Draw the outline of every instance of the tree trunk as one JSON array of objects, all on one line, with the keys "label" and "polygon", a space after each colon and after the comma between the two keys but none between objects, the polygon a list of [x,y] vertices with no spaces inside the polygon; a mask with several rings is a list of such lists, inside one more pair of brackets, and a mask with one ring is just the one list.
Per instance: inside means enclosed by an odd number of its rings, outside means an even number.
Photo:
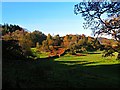
[{"label": "tree trunk", "polygon": [[118,52],[117,60],[120,60],[120,52]]}]

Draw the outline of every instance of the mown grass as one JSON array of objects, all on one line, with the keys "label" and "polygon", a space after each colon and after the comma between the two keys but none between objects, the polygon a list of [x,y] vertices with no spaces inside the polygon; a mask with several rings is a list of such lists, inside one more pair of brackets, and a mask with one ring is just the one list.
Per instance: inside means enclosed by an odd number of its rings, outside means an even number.
[{"label": "mown grass", "polygon": [[[116,64],[120,63],[119,59],[118,61],[117,59],[116,61],[117,53],[114,53],[115,56],[111,57],[110,56],[108,57],[102,57],[102,53],[98,54],[99,53],[95,54],[91,53],[93,54],[86,54],[86,56],[80,56],[68,55],[62,56],[59,58],[55,59],[55,61],[59,61],[61,64],[63,60],[63,64],[72,65],[78,64],[82,64],[86,63],[84,66],[101,65]],[[75,60],[77,62],[74,63]],[[73,61],[73,64],[72,62]]]},{"label": "mown grass", "polygon": [[42,52],[39,51],[38,52],[36,48],[31,48],[31,50],[33,54],[34,55],[38,58],[44,58],[48,57],[49,53],[50,52],[44,52],[40,51]]},{"label": "mown grass", "polygon": [[[120,80],[119,78],[119,74],[120,68],[119,70],[120,64],[120,62],[115,59],[115,57],[110,58],[112,57],[103,58],[102,59],[101,54],[88,54],[85,56],[78,56],[68,55],[62,56],[59,58],[50,58],[52,59],[46,58],[39,58],[35,60],[25,60],[27,61],[19,60],[15,60],[8,63],[8,62],[3,63],[3,87],[5,88],[7,87],[14,88],[56,88],[60,89],[58,88],[119,88],[119,84]],[[39,55],[41,56],[40,52]]]}]

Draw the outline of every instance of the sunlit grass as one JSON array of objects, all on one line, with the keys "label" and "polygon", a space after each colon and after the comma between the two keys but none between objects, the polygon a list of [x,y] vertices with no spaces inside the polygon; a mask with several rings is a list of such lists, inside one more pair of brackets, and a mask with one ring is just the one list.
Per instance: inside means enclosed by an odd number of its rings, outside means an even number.
[{"label": "sunlit grass", "polygon": [[31,50],[33,54],[34,55],[38,58],[44,58],[48,57],[49,53],[50,52],[40,52],[36,50],[38,49],[34,48],[31,48]]},{"label": "sunlit grass", "polygon": [[[120,61],[118,60],[116,60],[117,54],[119,54],[115,52],[114,55],[116,56],[110,57],[111,56],[107,57],[102,57],[102,52],[100,51],[95,52],[93,53],[101,53],[99,54],[84,54],[87,56],[78,56],[67,54],[63,56],[59,57],[61,58],[56,58],[54,61],[58,62],[59,60],[59,63],[69,65],[73,65],[82,64],[84,66],[88,66],[103,65],[118,64],[120,64]],[[35,48],[33,48],[31,49],[34,55],[38,58],[44,58],[48,57],[49,53],[45,52],[37,52],[37,49]]]},{"label": "sunlit grass", "polygon": [[[63,56],[54,60],[57,62],[58,60],[60,63],[70,65],[83,64],[83,66],[88,66],[99,65],[103,65],[116,64],[120,64],[120,61],[118,60],[116,60],[117,54],[118,53],[114,53],[115,56],[111,57],[110,56],[108,57],[102,57],[102,54],[86,54],[86,56],[79,56],[69,55]],[[73,62],[71,61],[77,61],[75,62],[71,63]]]}]

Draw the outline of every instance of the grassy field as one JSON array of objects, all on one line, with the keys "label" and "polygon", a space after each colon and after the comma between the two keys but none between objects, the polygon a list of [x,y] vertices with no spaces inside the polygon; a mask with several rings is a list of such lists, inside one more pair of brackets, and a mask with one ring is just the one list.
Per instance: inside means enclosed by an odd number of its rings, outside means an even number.
[{"label": "grassy field", "polygon": [[34,55],[38,58],[44,58],[48,57],[49,53],[50,52],[40,52],[36,50],[38,49],[34,48],[31,48],[31,50],[33,54]]},{"label": "grassy field", "polygon": [[102,57],[102,54],[94,53],[90,54],[86,54],[86,56],[79,56],[69,55],[69,54],[56,59],[55,60],[55,61],[59,61],[59,62],[64,64],[71,65],[83,64],[83,66],[90,66],[103,65],[116,64],[120,63],[119,59],[118,61],[117,59],[116,61],[117,53],[114,53],[115,56],[111,57],[110,56],[108,57]]},{"label": "grassy field", "polygon": [[[22,60],[18,60],[8,63],[3,63],[3,87],[6,87],[6,84],[8,87],[12,87],[29,88],[118,88],[120,83],[119,73],[120,69],[119,70],[120,65],[120,61],[116,60],[115,59],[116,55],[115,57],[110,57],[102,58],[101,55],[103,54],[93,53],[88,53],[90,54],[86,54],[86,56],[75,56],[66,54],[65,56],[61,56],[60,58],[39,58],[35,60],[29,60],[24,61]],[[44,53],[41,53],[37,54],[37,57],[43,55],[44,57],[46,56],[42,54]]]}]

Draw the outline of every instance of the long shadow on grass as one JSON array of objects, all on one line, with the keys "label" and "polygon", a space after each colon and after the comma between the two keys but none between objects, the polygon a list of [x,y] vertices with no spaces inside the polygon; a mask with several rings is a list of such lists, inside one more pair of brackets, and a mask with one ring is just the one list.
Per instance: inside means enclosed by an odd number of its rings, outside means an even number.
[{"label": "long shadow on grass", "polygon": [[92,52],[90,52],[88,53],[86,54],[100,54],[102,53]]},{"label": "long shadow on grass", "polygon": [[[118,88],[119,86],[120,79],[119,78],[119,71],[120,64],[112,65],[106,65],[88,66],[83,66],[83,64],[72,65],[68,65],[62,64],[58,62],[55,62],[54,59],[58,57],[53,57],[55,58],[47,58],[32,60],[17,60],[13,63],[12,61],[8,63],[3,63],[2,82],[3,82],[2,87],[3,85],[3,89],[6,88]],[[84,65],[86,64],[85,62]]]},{"label": "long shadow on grass", "polygon": [[55,61],[58,63],[65,64],[72,65],[76,64],[75,65],[79,64],[77,65],[83,65],[81,66],[89,64],[94,64],[98,62],[93,62],[83,61],[79,61],[75,60],[77,61]]}]

